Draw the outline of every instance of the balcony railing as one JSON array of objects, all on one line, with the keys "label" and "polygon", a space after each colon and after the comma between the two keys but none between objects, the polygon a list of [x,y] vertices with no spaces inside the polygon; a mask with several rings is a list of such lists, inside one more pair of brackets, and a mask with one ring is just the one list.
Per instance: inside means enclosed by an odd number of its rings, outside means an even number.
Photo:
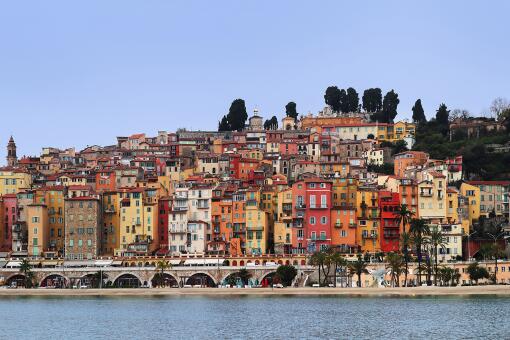
[{"label": "balcony railing", "polygon": [[301,203],[297,203],[295,206],[296,209],[304,209],[306,208],[306,204]]},{"label": "balcony railing", "polygon": [[352,228],[356,228],[357,226],[357,224],[355,223],[349,223],[349,227]]},{"label": "balcony railing", "polygon": [[336,222],[335,225],[336,228],[342,228],[343,224],[344,223],[338,222]]},{"label": "balcony railing", "polygon": [[373,234],[362,234],[362,238],[365,239],[377,239],[377,234],[375,233]]}]

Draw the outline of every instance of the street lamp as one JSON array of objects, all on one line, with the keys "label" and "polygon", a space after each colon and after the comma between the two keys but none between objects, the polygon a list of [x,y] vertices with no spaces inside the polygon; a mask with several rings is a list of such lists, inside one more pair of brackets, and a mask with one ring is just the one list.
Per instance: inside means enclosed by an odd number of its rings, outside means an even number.
[{"label": "street lamp", "polygon": [[473,232],[469,234],[468,233],[467,239],[468,237],[468,246],[467,244],[468,250],[468,262],[469,262],[471,258],[470,251],[470,236],[478,232],[476,231]]}]

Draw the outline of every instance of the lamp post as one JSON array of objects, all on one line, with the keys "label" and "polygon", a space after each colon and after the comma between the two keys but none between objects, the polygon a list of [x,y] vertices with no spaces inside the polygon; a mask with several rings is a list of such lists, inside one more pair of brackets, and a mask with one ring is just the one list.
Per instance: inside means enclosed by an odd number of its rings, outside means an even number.
[{"label": "lamp post", "polygon": [[470,247],[470,236],[478,232],[476,231],[473,232],[469,234],[468,233],[467,239],[468,237],[468,245],[467,243],[468,251],[468,262],[469,262],[471,258]]},{"label": "lamp post", "polygon": [[[497,268],[498,254],[496,250],[495,250],[494,257],[495,260],[494,283],[497,284],[497,276],[498,266]],[[497,245],[496,244],[497,239],[501,236],[504,235],[505,232],[500,232],[499,234],[495,235],[492,234],[487,232],[486,234],[491,237],[494,241],[494,248],[496,249]]]}]

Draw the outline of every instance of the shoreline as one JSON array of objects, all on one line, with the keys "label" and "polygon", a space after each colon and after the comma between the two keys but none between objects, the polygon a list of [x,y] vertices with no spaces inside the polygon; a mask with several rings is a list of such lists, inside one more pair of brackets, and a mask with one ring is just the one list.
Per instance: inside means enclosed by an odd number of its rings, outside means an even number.
[{"label": "shoreline", "polygon": [[444,287],[413,287],[405,288],[401,287],[391,288],[313,288],[309,287],[303,288],[188,288],[134,288],[80,289],[0,289],[0,299],[5,297],[44,296],[142,296],[148,297],[153,296],[244,296],[335,296],[358,297],[385,297],[443,296],[464,296],[485,295],[510,296],[510,286],[500,285],[488,285],[486,286]]}]

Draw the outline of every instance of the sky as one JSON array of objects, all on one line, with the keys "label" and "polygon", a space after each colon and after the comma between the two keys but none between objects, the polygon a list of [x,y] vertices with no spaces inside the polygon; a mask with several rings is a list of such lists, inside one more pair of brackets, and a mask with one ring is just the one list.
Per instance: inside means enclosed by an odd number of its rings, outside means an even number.
[{"label": "sky", "polygon": [[173,131],[179,128],[215,130],[219,120],[235,98],[245,99],[249,115],[256,107],[265,118],[284,116],[286,102],[295,101],[299,113],[316,113],[324,107],[324,90],[332,84],[341,88],[354,87],[361,95],[365,88],[379,87],[385,92],[394,89],[399,95],[398,119],[409,118],[414,101],[420,97],[429,118],[443,101],[451,109],[466,109],[475,114],[486,111],[495,97],[510,97],[510,27],[508,23],[509,1],[297,1],[258,0],[254,1],[132,1],[128,0],[40,1],[0,1],[0,164],[5,164],[5,146],[12,133],[18,146],[18,155],[39,155],[42,147],[50,146],[62,148],[74,146],[79,150],[89,145],[110,145],[116,143],[116,137],[142,132],[152,136],[159,130]]}]

